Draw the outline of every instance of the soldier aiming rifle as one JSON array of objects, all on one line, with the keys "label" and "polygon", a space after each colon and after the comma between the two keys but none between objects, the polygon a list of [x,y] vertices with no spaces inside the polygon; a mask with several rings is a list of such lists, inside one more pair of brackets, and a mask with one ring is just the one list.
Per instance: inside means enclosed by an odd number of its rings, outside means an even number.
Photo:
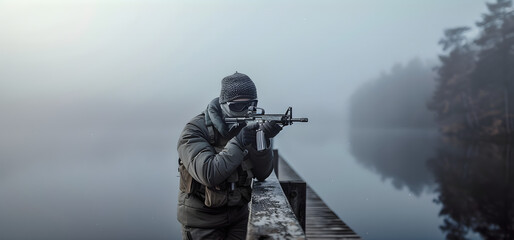
[{"label": "soldier aiming rifle", "polygon": [[283,126],[290,125],[294,122],[308,122],[307,118],[293,118],[291,106],[284,114],[265,114],[264,109],[256,107],[258,102],[256,88],[253,82],[246,74],[237,73],[223,78],[220,97],[212,100],[205,111],[193,118],[185,127],[181,134],[178,143],[180,182],[177,217],[182,226],[182,239],[244,239],[246,235],[248,216],[248,203],[251,199],[251,185],[253,178],[263,182],[272,172],[272,152],[270,148],[270,139],[274,137],[281,131]]}]

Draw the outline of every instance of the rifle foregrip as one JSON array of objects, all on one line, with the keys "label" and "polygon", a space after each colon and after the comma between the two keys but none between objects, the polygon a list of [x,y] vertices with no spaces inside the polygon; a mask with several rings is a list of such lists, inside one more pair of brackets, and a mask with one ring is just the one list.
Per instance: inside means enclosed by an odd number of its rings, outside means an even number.
[{"label": "rifle foregrip", "polygon": [[259,129],[256,133],[256,137],[257,151],[262,151],[266,149],[266,143],[265,134],[263,130]]}]

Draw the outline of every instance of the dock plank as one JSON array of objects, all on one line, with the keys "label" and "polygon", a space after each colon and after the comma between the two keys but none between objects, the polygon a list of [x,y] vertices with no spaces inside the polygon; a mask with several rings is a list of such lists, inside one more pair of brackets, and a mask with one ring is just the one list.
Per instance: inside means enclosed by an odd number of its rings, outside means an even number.
[{"label": "dock plank", "polygon": [[[335,214],[323,201],[307,183],[306,186],[306,224],[305,233],[307,239],[349,239],[353,240],[358,239],[362,238],[358,235]],[[280,181],[300,180],[301,178],[290,166],[283,158],[279,157],[278,171]]]},{"label": "dock plank", "polygon": [[306,229],[305,231],[307,239],[361,239],[358,235],[337,216],[322,200],[308,184],[307,186],[306,219]]}]

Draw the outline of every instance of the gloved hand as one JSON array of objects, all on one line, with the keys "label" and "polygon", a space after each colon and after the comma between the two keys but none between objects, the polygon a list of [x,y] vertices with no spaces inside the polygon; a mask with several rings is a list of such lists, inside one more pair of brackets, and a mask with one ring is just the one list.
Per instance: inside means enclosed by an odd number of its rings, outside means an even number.
[{"label": "gloved hand", "polygon": [[246,122],[241,122],[239,123],[235,123],[230,126],[228,132],[229,136],[232,137],[236,136],[241,130],[243,128],[247,125]]},{"label": "gloved hand", "polygon": [[255,145],[256,141],[256,131],[258,127],[258,124],[256,123],[250,123],[252,124],[248,124],[246,127],[242,128],[238,135],[236,135],[236,140],[244,146],[248,146],[252,144]]},{"label": "gloved hand", "polygon": [[283,128],[277,123],[274,121],[267,121],[263,123],[262,128],[267,138],[272,138],[276,136]]}]

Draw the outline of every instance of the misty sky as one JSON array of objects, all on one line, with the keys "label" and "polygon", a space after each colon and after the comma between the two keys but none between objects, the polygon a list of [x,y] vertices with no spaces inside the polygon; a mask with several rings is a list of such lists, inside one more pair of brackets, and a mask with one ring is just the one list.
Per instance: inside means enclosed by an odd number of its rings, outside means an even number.
[{"label": "misty sky", "polygon": [[[22,101],[73,101],[78,99],[119,99],[126,101],[142,101],[179,100],[195,108],[204,107],[207,101],[218,95],[220,79],[236,71],[246,73],[256,82],[261,104],[277,106],[276,111],[299,101],[311,106],[340,107],[358,83],[374,78],[382,71],[387,71],[395,63],[404,63],[413,58],[434,59],[441,50],[437,43],[445,28],[463,25],[471,26],[486,9],[483,1],[456,0],[418,1],[396,0],[384,1],[243,1],[124,1],[119,0],[105,1],[58,1],[5,0],[0,2],[0,98],[16,104]],[[291,100],[283,101],[285,95]]]}]

